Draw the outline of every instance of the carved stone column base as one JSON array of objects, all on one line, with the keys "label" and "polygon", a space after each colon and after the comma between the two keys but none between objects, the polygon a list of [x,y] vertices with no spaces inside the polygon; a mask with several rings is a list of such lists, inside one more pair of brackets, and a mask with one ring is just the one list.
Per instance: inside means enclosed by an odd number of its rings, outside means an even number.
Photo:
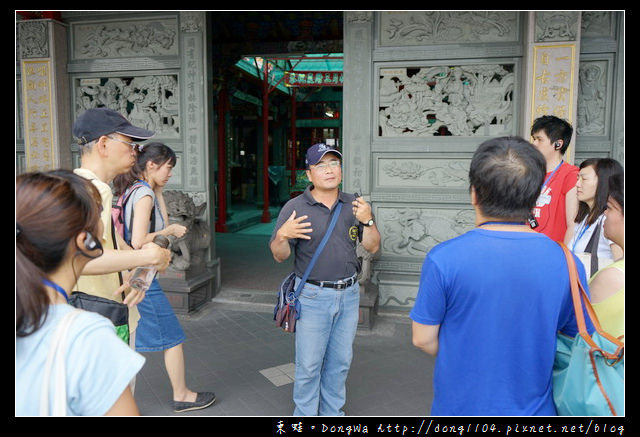
[{"label": "carved stone column base", "polygon": [[370,281],[360,284],[360,301],[359,314],[358,329],[370,329],[373,327],[378,308],[378,287]]},{"label": "carved stone column base", "polygon": [[174,310],[178,314],[189,314],[197,310],[212,299],[214,291],[216,273],[213,270],[208,269],[196,275],[186,275],[181,278],[176,275],[159,274],[159,282]]}]

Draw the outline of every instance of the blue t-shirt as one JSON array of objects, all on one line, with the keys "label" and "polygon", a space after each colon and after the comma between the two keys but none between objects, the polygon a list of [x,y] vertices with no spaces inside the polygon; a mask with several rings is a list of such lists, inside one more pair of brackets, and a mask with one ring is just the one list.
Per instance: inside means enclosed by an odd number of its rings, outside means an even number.
[{"label": "blue t-shirt", "polygon": [[[509,415],[556,415],[552,392],[552,374],[558,329],[573,337],[577,331],[565,256],[559,245],[543,234],[475,229],[438,245],[429,252],[423,265],[418,295],[409,317],[416,322],[426,325],[439,325],[439,346],[434,374],[434,396],[431,414],[440,416]],[[582,284],[587,285],[583,267],[576,261]]]},{"label": "blue t-shirt", "polygon": [[[67,416],[102,416],[113,406],[132,379],[144,365],[145,358],[133,350],[116,335],[114,326],[108,319],[96,313],[84,311],[71,324],[65,359],[67,386]],[[43,326],[33,334],[16,339],[16,361],[15,410],[16,416],[35,416],[39,415],[41,393],[44,375],[44,369],[53,334],[63,316],[75,308],[65,304],[49,305],[49,313]],[[51,388],[49,406],[53,404],[53,390]],[[51,371],[52,381],[55,373]]]}]

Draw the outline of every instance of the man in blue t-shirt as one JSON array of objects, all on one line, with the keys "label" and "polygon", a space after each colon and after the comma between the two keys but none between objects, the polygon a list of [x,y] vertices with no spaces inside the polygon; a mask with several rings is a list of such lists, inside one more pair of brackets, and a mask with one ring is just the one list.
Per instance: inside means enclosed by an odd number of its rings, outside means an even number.
[{"label": "man in blue t-shirt", "polygon": [[[523,138],[506,137],[489,140],[480,145],[473,157],[469,173],[471,201],[476,213],[476,229],[435,246],[429,253],[423,265],[418,295],[410,316],[413,321],[413,344],[436,358],[432,415],[556,415],[552,391],[552,374],[558,329],[573,337],[577,332],[565,256],[560,246],[545,235],[534,231],[527,225],[527,218],[539,194],[546,170],[544,157]],[[587,284],[583,267],[577,262],[581,283]]]}]

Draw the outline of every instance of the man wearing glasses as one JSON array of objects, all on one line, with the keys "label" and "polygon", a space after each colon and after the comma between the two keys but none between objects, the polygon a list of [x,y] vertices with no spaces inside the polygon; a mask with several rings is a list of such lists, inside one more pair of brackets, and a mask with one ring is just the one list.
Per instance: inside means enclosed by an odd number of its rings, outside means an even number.
[{"label": "man wearing glasses", "polygon": [[165,270],[171,259],[171,252],[152,243],[139,250],[133,251],[118,234],[112,231],[111,209],[113,196],[110,184],[116,175],[128,172],[135,163],[137,151],[141,146],[134,142],[147,139],[153,136],[154,132],[134,126],[118,112],[107,108],[92,108],[80,115],[73,124],[73,135],[77,138],[81,153],[81,167],[74,170],[76,174],[92,181],[101,194],[103,210],[101,216],[105,230],[100,240],[104,248],[103,255],[89,262],[83,271],[74,290],[122,302],[122,291],[127,295],[124,301],[129,307],[130,344],[135,345],[134,333],[139,317],[136,305],[144,298],[144,294],[121,283],[119,273],[139,266],[154,265],[159,270]]},{"label": "man wearing glasses", "polygon": [[314,144],[306,153],[307,177],[312,184],[300,195],[286,203],[279,214],[270,242],[270,248],[276,261],[283,262],[294,252],[294,268],[297,286],[308,264],[327,229],[332,213],[339,202],[344,203],[336,225],[300,294],[300,319],[296,322],[295,345],[295,380],[293,394],[296,416],[345,415],[342,410],[346,397],[346,380],[352,357],[352,344],[356,333],[359,316],[359,287],[357,276],[361,268],[356,253],[357,240],[370,254],[379,250],[380,238],[370,205],[356,194],[346,194],[339,189],[342,181],[341,152],[324,144]]}]

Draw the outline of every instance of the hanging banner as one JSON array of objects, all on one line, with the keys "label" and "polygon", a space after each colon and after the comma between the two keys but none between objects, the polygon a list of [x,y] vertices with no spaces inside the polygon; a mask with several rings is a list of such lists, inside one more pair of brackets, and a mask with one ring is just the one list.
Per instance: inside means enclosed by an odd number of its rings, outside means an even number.
[{"label": "hanging banner", "polygon": [[343,86],[343,72],[327,71],[297,71],[295,72],[285,72],[285,86],[290,87],[311,87],[334,86]]}]

